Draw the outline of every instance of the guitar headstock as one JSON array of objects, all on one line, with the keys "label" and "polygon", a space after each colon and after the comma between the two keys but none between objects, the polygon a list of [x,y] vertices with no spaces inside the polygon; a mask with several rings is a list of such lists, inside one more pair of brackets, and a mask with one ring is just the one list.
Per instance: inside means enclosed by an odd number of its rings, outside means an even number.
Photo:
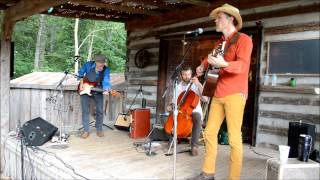
[{"label": "guitar headstock", "polygon": [[223,55],[222,44],[222,43],[218,45],[214,50],[212,55],[213,57],[217,57],[219,55]]},{"label": "guitar headstock", "polygon": [[222,56],[224,53],[224,48],[226,41],[221,42],[217,47],[216,47],[212,53],[213,58],[214,57],[218,57],[216,56],[220,55]]},{"label": "guitar headstock", "polygon": [[115,90],[110,90],[110,92],[109,93],[113,96],[118,97],[122,94],[121,93]]}]

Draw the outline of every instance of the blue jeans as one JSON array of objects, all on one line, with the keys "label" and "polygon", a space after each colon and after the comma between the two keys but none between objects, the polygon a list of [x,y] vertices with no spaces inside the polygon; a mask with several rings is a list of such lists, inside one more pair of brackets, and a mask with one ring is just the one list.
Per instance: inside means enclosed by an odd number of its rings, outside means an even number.
[{"label": "blue jeans", "polygon": [[81,95],[81,99],[82,117],[82,124],[85,132],[89,132],[89,128],[90,112],[90,100],[93,99],[95,103],[96,109],[96,119],[95,126],[97,131],[102,131],[103,119],[103,97],[102,93],[98,93],[94,92],[93,91],[92,96],[85,95]]}]

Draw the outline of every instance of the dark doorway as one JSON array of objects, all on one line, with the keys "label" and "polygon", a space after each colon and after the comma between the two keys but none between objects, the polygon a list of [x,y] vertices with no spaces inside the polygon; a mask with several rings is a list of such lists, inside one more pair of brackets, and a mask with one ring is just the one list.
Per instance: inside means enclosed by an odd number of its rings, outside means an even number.
[{"label": "dark doorway", "polygon": [[[207,32],[193,40],[194,38],[190,37],[176,36],[171,36],[161,37],[160,44],[160,55],[159,66],[157,100],[157,114],[165,112],[165,107],[171,102],[173,91],[171,77],[175,70],[176,66],[180,63],[183,58],[183,54],[187,51],[189,45],[191,44],[190,50],[186,55],[184,59],[185,63],[193,67],[193,72],[196,68],[212,49],[215,42],[220,38],[221,34],[214,31]],[[249,93],[244,115],[242,130],[243,136],[243,141],[255,146],[258,103],[259,70],[261,42],[261,37],[262,27],[258,27],[244,28],[241,32],[245,33],[252,37],[254,45],[249,76]],[[165,97],[163,94],[166,88],[168,88]]]}]

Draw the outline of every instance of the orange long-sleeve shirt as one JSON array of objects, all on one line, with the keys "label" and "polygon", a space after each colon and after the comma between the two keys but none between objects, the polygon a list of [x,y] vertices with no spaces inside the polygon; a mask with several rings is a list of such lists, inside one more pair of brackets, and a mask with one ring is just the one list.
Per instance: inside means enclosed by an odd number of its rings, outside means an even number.
[{"label": "orange long-sleeve shirt", "polygon": [[[231,45],[224,54],[224,59],[230,64],[224,68],[220,68],[218,81],[217,82],[217,86],[214,95],[216,97],[225,97],[225,96],[237,93],[243,93],[247,98],[248,90],[248,77],[253,46],[252,39],[248,36],[246,34],[240,33],[236,42]],[[222,36],[220,40],[216,43],[214,48],[216,48],[222,41],[226,40],[226,47],[230,45],[228,45],[232,39],[238,32],[234,32],[227,40]],[[202,63],[206,69],[208,66],[208,59],[205,59]]]}]

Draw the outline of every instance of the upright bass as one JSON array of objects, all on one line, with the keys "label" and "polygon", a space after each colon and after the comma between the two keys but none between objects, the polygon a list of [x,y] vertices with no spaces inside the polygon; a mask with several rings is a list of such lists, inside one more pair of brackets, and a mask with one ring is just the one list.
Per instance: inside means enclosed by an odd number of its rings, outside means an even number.
[{"label": "upright bass", "polygon": [[[180,93],[177,100],[178,104],[177,107],[178,111],[177,120],[177,137],[179,138],[183,138],[187,137],[191,134],[192,130],[193,123],[192,118],[192,113],[194,109],[198,105],[200,98],[194,91],[190,90],[193,83],[191,82],[186,90]],[[167,121],[164,126],[164,129],[167,134],[173,134],[173,130],[174,120],[173,112],[171,112],[169,116]]]}]

